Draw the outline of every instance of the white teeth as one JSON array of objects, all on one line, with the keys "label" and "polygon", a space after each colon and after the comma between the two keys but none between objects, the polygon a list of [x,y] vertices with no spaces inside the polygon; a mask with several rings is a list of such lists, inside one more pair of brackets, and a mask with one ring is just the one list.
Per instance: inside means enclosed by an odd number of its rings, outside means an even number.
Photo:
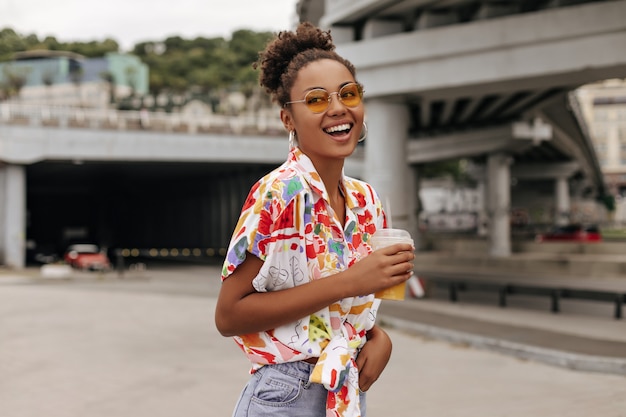
[{"label": "white teeth", "polygon": [[330,133],[348,130],[351,128],[350,124],[340,124],[342,125],[333,126],[326,129],[324,130],[328,133]]}]

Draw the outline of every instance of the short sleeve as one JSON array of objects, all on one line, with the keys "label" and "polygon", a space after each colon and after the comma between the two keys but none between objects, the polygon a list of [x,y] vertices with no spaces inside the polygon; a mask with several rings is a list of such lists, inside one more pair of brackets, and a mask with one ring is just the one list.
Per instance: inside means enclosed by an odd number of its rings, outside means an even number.
[{"label": "short sleeve", "polygon": [[[252,188],[247,198],[236,226],[228,248],[222,272],[222,280],[226,279],[245,259],[248,252],[266,263],[273,264],[268,258],[275,258],[277,253],[284,252],[288,253],[302,245],[303,239],[296,220],[301,187],[293,182],[300,183],[293,180],[285,181],[276,180],[268,183],[261,181]],[[268,266],[264,264],[264,269]]]}]

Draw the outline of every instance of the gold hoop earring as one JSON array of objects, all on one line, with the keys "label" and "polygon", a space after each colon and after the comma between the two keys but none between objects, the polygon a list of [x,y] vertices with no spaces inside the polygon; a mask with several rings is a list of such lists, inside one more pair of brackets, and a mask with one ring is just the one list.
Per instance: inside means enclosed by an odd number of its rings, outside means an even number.
[{"label": "gold hoop earring", "polygon": [[289,130],[289,138],[288,136],[289,148],[290,150],[294,149],[297,145],[297,136],[295,130],[291,130],[290,132]]},{"label": "gold hoop earring", "polygon": [[366,139],[368,132],[367,124],[364,121],[363,124],[360,136],[359,137],[358,142],[362,142]]}]

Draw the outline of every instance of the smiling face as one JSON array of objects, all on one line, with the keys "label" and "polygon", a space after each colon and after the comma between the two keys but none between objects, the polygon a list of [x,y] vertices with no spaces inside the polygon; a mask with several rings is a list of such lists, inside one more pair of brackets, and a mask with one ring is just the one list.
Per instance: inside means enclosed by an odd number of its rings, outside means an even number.
[{"label": "smiling face", "polygon": [[[337,94],[331,94],[331,100],[327,109],[320,113],[313,113],[303,102],[291,103],[281,110],[281,118],[287,129],[296,131],[299,147],[313,162],[316,168],[331,160],[342,161],[354,151],[362,128],[364,116],[364,107],[362,102],[354,107],[348,107],[340,101]],[[290,93],[290,101],[296,101],[303,100],[306,94],[313,89],[323,89],[330,93],[336,93],[346,84],[356,82],[350,71],[342,63],[329,59],[322,59],[308,64],[299,71]]]}]

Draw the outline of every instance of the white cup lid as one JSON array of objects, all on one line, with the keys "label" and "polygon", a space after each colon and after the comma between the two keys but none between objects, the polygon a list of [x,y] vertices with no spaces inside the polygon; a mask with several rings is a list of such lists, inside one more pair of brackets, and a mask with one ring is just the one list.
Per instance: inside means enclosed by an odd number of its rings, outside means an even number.
[{"label": "white cup lid", "polygon": [[378,238],[412,238],[409,232],[405,230],[401,229],[385,228],[387,229],[379,229],[373,234]]}]

